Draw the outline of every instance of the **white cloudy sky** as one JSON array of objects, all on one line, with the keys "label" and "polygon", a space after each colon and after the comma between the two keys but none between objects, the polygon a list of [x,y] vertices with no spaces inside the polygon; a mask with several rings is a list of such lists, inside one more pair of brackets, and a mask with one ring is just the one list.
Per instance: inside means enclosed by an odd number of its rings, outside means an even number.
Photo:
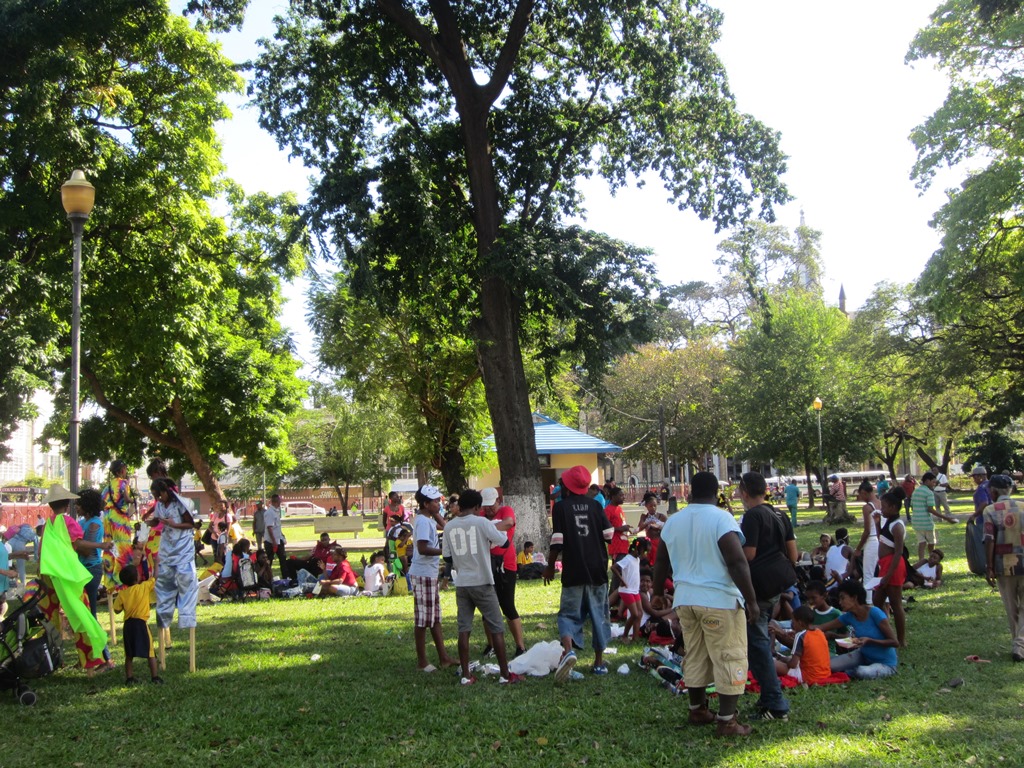
[{"label": "white cloudy sky", "polygon": [[[795,200],[779,212],[779,222],[796,227],[803,208],[808,225],[822,231],[827,295],[834,300],[842,283],[853,309],[865,300],[878,280],[913,281],[939,242],[928,222],[944,197],[943,187],[956,183],[951,174],[922,197],[908,177],[915,155],[908,133],[940,104],[948,87],[945,78],[927,64],[905,65],[904,58],[915,32],[923,26],[939,0],[866,0],[857,4],[798,0],[712,0],[726,15],[719,49],[740,107],[781,132],[783,149],[789,157],[786,181]],[[655,183],[610,195],[599,181],[586,186],[590,227],[652,249],[664,282],[714,278],[716,236],[713,225],[667,205],[665,192]],[[287,157],[256,124],[256,114],[238,101],[234,119],[221,128],[227,171],[249,191],[306,191],[309,172]],[[225,53],[242,60],[255,54],[255,39],[272,34],[271,17],[285,8],[281,0],[254,0],[243,31],[224,37]],[[296,333],[300,354],[309,359],[301,284],[290,289],[285,321]]]}]

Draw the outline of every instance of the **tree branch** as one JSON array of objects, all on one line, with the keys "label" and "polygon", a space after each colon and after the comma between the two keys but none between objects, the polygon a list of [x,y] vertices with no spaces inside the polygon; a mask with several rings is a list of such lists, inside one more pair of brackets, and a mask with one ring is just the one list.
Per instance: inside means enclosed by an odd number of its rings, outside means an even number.
[{"label": "tree branch", "polygon": [[110,416],[139,432],[151,440],[167,447],[184,452],[184,446],[181,441],[156,429],[149,424],[138,419],[123,409],[113,404],[106,395],[101,383],[89,366],[83,363],[81,367],[81,373],[89,383],[97,403],[101,405]]},{"label": "tree branch", "polygon": [[511,21],[507,38],[504,42],[489,83],[482,90],[483,99],[489,107],[494,103],[506,86],[516,59],[521,49],[533,10],[534,4],[533,0],[519,0]]}]

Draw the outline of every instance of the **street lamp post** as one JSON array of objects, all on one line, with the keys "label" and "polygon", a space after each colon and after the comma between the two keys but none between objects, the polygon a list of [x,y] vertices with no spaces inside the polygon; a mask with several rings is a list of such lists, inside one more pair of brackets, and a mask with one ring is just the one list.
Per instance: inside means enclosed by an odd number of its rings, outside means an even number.
[{"label": "street lamp post", "polygon": [[824,496],[825,481],[823,455],[821,421],[821,412],[823,403],[820,397],[816,397],[813,402],[813,407],[817,414],[818,439],[819,455],[819,480],[821,484],[822,496]]},{"label": "street lamp post", "polygon": [[84,226],[92,211],[95,199],[95,188],[86,179],[84,171],[75,168],[70,179],[61,186],[61,198],[63,207],[71,224],[74,241],[71,346],[71,414],[69,434],[69,485],[72,492],[77,494],[79,485],[79,434],[80,424],[79,401],[80,377],[80,326],[81,304],[81,257]]}]

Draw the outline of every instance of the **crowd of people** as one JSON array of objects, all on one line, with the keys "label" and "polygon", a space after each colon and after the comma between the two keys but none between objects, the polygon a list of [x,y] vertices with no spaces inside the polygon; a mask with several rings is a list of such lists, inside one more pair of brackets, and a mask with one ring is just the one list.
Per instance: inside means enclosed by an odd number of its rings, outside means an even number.
[{"label": "crowd of people", "polygon": [[[527,651],[515,590],[520,573],[552,582],[561,571],[557,628],[562,651],[553,675],[557,683],[585,676],[576,667],[589,623],[593,675],[608,674],[605,653],[612,639],[611,616],[623,621],[622,642],[663,643],[682,655],[691,724],[713,724],[719,736],[743,736],[752,728],[739,719],[739,698],[753,682],[758,695],[753,719],[787,720],[791,706],[780,681],[787,676],[808,684],[834,682],[837,675],[875,680],[895,674],[907,640],[904,589],[941,587],[943,552],[937,547],[936,518],[954,522],[936,491],[949,480],[928,471],[910,494],[909,520],[904,521],[905,489],[863,481],[855,493],[862,512],[859,530],[837,529],[810,552],[798,552],[786,489],[777,489],[773,497],[787,501],[785,512],[768,502],[770,489],[758,472],[744,473],[737,485],[743,512],[739,521],[723,505],[718,479],[704,471],[690,479],[688,504],[668,515],[657,492],[646,493],[636,527],[624,520],[622,490],[593,484],[590,470],[578,465],[562,473],[552,511],[550,547],[545,557],[528,542],[515,549],[516,514],[495,488],[467,489],[446,499],[438,488],[425,484],[415,493],[415,514],[393,493],[382,511],[386,547],[362,559],[360,577],[349,561],[347,549],[324,533],[307,558],[286,557],[277,494],[254,520],[255,549],[226,505],[211,517],[206,533],[158,460],[149,466],[154,504],[135,521],[134,499],[123,463],[114,461],[106,488],[73,494],[55,484],[45,499],[54,512],[41,533],[68,543],[83,572],[81,595],[64,591],[46,575],[32,585],[43,612],[53,618],[59,608],[78,617],[76,640],[81,666],[91,673],[114,667],[95,617],[102,589],[115,594],[114,609],[123,613],[126,681],[135,683],[133,658],[146,658],[153,682],[159,683],[148,622],[151,599],[155,601],[158,628],[168,627],[176,610],[180,627],[195,627],[200,585],[195,562],[208,540],[214,548],[215,595],[239,598],[281,587],[326,596],[384,596],[399,583],[411,591],[417,668],[426,673],[458,665],[461,685],[477,683],[469,649],[475,612],[484,620],[483,656],[496,659],[499,684],[518,683],[509,662]],[[1001,593],[1011,632],[1013,661],[1024,661],[1024,509],[1012,497],[1013,479],[975,468],[974,516],[983,522],[988,581]],[[458,634],[458,658],[448,655],[442,631],[440,591],[454,583]],[[0,580],[18,577],[8,558],[23,562],[27,554],[4,546],[0,559]],[[719,709],[712,713],[706,689],[714,684]],[[428,634],[436,651],[436,664],[427,659]],[[909,523],[918,547],[912,564]],[[274,579],[272,563],[276,558],[281,577]],[[74,500],[78,516],[66,514]]]}]

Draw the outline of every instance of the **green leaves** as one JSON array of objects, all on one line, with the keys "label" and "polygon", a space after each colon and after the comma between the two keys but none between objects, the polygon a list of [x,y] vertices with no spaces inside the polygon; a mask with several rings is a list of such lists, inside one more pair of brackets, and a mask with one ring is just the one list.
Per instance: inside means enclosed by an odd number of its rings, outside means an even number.
[{"label": "green leaves", "polygon": [[[0,72],[0,143],[0,224],[4,253],[0,263],[0,349],[34,348],[15,366],[0,368],[0,390],[18,397],[57,374],[58,414],[67,404],[70,241],[56,194],[72,167],[85,167],[97,189],[97,205],[87,225],[83,252],[82,347],[83,395],[99,404],[104,413],[83,425],[82,456],[104,460],[116,452],[130,460],[156,448],[191,465],[211,489],[221,453],[254,454],[262,442],[274,468],[287,468],[286,420],[304,392],[288,340],[277,321],[280,282],[301,270],[308,243],[293,198],[248,198],[224,179],[214,124],[228,114],[221,97],[241,88],[233,66],[207,38],[161,4],[103,0],[90,4],[49,4],[44,14],[33,1],[0,3],[0,42],[13,61]],[[6,424],[18,408],[9,399],[0,424]],[[223,218],[213,215],[212,206],[216,205],[230,212]],[[62,435],[64,424],[54,424],[54,435]]]},{"label": "green leaves", "polygon": [[1024,401],[1017,394],[1024,376],[1024,245],[1020,232],[1024,190],[1024,131],[1018,114],[1024,94],[1024,60],[1019,53],[1024,36],[1024,13],[1017,3],[986,3],[979,14],[979,4],[965,0],[951,0],[938,7],[929,26],[920,32],[908,56],[910,60],[931,58],[950,75],[952,86],[943,106],[912,133],[919,155],[913,172],[920,186],[929,186],[941,165],[964,167],[967,176],[959,188],[950,190],[948,201],[936,214],[935,223],[943,235],[941,247],[930,259],[918,283],[917,294],[934,324],[932,336],[942,346],[949,375],[968,376],[975,382],[995,381],[1005,373],[1006,393],[985,401],[992,404],[989,415],[1002,423],[1024,411]]}]

